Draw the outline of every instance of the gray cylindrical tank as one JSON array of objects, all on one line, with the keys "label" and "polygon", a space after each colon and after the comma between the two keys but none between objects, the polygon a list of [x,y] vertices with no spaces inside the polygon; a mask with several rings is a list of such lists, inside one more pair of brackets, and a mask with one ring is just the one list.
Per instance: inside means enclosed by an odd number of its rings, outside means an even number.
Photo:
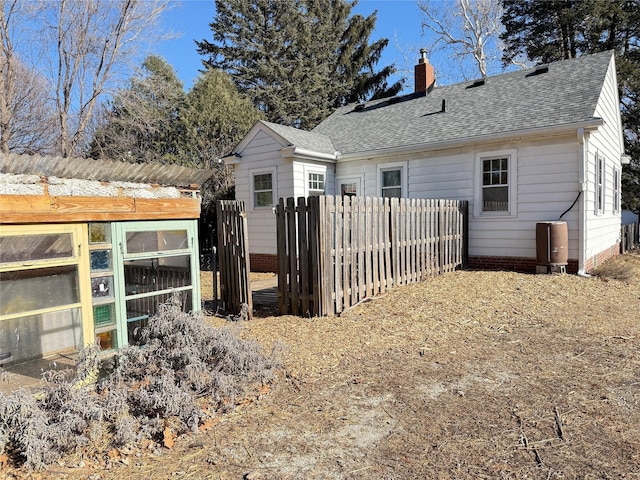
[{"label": "gray cylindrical tank", "polygon": [[563,221],[552,221],[550,222],[539,222],[536,226],[536,242],[537,264],[549,266],[559,266],[568,264],[568,230],[567,223]]}]

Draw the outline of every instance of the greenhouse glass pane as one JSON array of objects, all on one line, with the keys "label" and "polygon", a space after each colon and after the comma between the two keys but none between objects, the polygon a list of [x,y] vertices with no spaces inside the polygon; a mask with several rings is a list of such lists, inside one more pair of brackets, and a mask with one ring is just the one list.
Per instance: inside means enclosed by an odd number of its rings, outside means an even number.
[{"label": "greenhouse glass pane", "polygon": [[4,236],[0,236],[0,263],[5,263],[70,258],[74,258],[73,237],[72,233],[57,233],[53,234],[31,235]]},{"label": "greenhouse glass pane", "polygon": [[0,273],[0,315],[14,314],[78,303],[80,299],[79,294],[77,265],[54,267]]}]

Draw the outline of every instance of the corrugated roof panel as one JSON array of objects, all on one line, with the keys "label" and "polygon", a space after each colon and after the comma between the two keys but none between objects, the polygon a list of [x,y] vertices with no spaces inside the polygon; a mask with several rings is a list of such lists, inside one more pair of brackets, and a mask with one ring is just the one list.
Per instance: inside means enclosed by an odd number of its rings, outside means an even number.
[{"label": "corrugated roof panel", "polygon": [[215,173],[211,170],[194,169],[176,165],[148,164],[135,164],[123,162],[77,158],[52,157],[11,154],[7,155],[0,155],[0,173],[19,174],[32,174],[41,176],[92,180],[108,182],[113,181],[124,181],[138,183],[151,183],[169,186],[177,186],[201,185]]}]

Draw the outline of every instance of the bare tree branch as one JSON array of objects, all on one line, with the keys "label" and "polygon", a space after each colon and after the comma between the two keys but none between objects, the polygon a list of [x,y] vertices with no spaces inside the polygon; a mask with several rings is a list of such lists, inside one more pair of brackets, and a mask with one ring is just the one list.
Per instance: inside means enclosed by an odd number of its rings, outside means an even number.
[{"label": "bare tree branch", "polygon": [[0,152],[5,153],[12,151],[18,153],[51,153],[55,137],[55,126],[53,113],[53,106],[49,100],[49,85],[45,78],[33,68],[27,66],[16,54],[15,45],[25,42],[23,27],[35,18],[40,12],[36,5],[30,2],[22,2],[18,0],[0,0],[0,37],[2,41],[0,60],[2,71],[0,75]]},{"label": "bare tree branch", "polygon": [[86,146],[88,129],[100,97],[106,92],[117,76],[119,68],[128,62],[130,57],[134,57],[144,32],[150,32],[162,13],[168,6],[168,0],[60,0],[54,3],[43,0],[47,11],[41,29],[41,34],[55,44],[55,60],[49,63],[49,72],[55,86],[55,100],[60,133],[58,149],[62,157],[77,154]]},{"label": "bare tree branch", "polygon": [[462,60],[470,56],[474,59],[477,69],[481,77],[487,77],[489,61],[498,60],[500,56],[499,36],[502,29],[501,19],[502,9],[500,0],[424,0],[417,3],[424,16],[423,31],[428,30],[437,36],[436,44],[442,43],[451,48],[451,56]]}]

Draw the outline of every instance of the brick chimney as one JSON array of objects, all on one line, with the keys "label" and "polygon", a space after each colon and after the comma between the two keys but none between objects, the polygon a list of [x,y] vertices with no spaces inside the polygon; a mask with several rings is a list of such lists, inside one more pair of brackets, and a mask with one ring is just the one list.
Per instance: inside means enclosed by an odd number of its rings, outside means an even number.
[{"label": "brick chimney", "polygon": [[415,93],[424,92],[432,88],[435,83],[435,75],[433,66],[429,62],[427,58],[427,50],[423,48],[420,50],[421,56],[418,63],[414,68],[415,89]]}]

